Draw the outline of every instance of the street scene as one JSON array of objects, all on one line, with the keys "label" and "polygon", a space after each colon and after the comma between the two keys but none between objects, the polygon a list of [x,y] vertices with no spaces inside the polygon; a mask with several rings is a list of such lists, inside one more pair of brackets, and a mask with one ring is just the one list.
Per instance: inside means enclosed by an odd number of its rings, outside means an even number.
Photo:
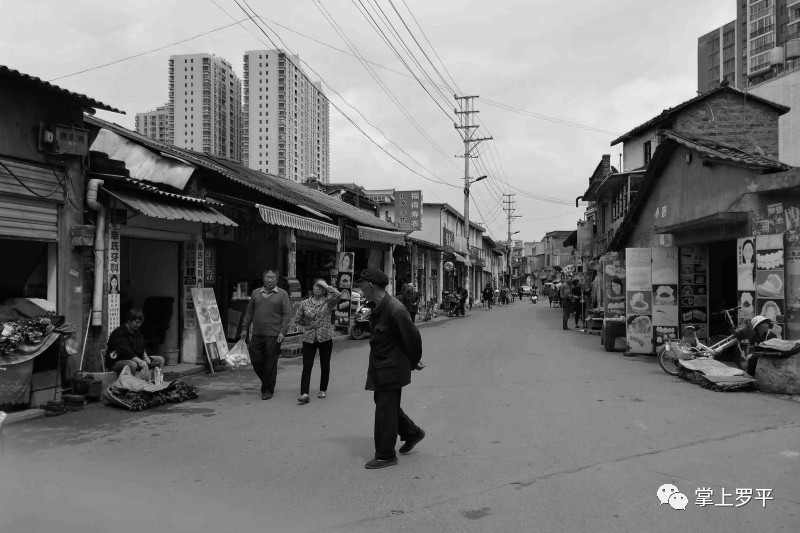
[{"label": "street scene", "polygon": [[395,0],[266,2],[247,0],[121,0],[111,3],[11,2],[0,19],[0,469],[0,532],[170,531],[442,531],[795,531],[800,520],[800,123],[800,0],[524,2],[454,3]]}]

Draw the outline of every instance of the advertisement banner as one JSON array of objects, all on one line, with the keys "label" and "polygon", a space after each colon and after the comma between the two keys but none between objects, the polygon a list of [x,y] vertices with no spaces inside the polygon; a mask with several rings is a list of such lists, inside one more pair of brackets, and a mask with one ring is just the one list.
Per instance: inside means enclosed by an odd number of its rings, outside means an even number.
[{"label": "advertisement banner", "polygon": [[414,191],[395,191],[395,217],[398,229],[403,230],[418,230],[422,229],[422,191],[418,190]]},{"label": "advertisement banner", "polygon": [[652,252],[650,248],[626,248],[626,270],[627,274],[626,299],[627,344],[629,353],[639,353],[648,354],[653,352],[653,328],[652,315],[653,311],[652,274]]},{"label": "advertisement banner", "polygon": [[625,288],[626,272],[624,263],[621,261],[602,261],[601,265],[603,280],[603,299],[604,319],[609,320],[625,320]]},{"label": "advertisement banner", "polygon": [[225,333],[213,289],[209,288],[192,288],[191,293],[196,314],[198,327],[199,327],[205,348],[206,354],[209,361],[216,361],[228,355],[228,347]]},{"label": "advertisement banner", "polygon": [[738,311],[738,320],[740,324],[746,320],[752,319],[755,315],[755,275],[756,271],[755,264],[755,238],[748,237],[737,239],[737,304],[740,308]]},{"label": "advertisement banner", "polygon": [[333,323],[335,327],[344,329],[349,332],[351,317],[351,299],[354,277],[354,252],[337,252],[337,264],[338,270],[335,281],[337,289],[341,292],[341,298],[333,313]]},{"label": "advertisement banner", "polygon": [[784,338],[784,317],[786,313],[786,302],[784,298],[785,278],[784,238],[783,233],[768,235],[760,235],[756,237],[756,253],[755,257],[756,265],[755,290],[756,294],[756,313],[769,318],[774,324],[772,330],[779,338]]},{"label": "advertisement banner", "polygon": [[652,319],[654,331],[654,345],[657,347],[664,343],[666,339],[677,339],[679,335],[678,331],[679,323],[678,291],[679,277],[678,248],[662,248],[652,248],[652,278],[653,312]]},{"label": "advertisement banner", "polygon": [[108,281],[108,329],[109,333],[113,331],[119,326],[121,321],[120,312],[120,288],[121,282],[120,257],[121,249],[120,230],[119,225],[111,225],[109,229],[108,238],[108,265],[107,269]]},{"label": "advertisement banner", "polygon": [[698,339],[707,339],[709,334],[708,321],[708,267],[707,246],[691,245],[680,247],[680,324],[681,332],[688,325],[695,326]]}]

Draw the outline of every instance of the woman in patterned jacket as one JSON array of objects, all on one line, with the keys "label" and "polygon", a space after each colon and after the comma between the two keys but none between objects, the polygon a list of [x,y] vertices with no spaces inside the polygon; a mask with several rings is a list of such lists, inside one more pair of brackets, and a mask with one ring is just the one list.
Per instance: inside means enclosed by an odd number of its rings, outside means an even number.
[{"label": "woman in patterned jacket", "polygon": [[301,302],[300,306],[291,322],[290,329],[295,326],[304,326],[302,355],[303,359],[303,368],[301,378],[301,393],[297,400],[301,404],[306,404],[310,402],[309,392],[311,375],[317,350],[319,351],[321,372],[318,398],[325,398],[330,374],[330,362],[332,351],[334,331],[331,321],[331,315],[341,297],[341,293],[321,279],[315,280],[311,297]]}]

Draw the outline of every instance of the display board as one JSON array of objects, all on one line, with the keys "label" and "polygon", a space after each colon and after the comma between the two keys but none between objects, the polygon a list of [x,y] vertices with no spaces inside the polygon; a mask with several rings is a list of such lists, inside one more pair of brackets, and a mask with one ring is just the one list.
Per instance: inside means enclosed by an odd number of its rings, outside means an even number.
[{"label": "display board", "polygon": [[786,233],[784,254],[785,260],[785,280],[786,313],[785,318],[786,333],[784,338],[789,339],[800,339],[800,228],[795,224],[795,229],[791,229]]},{"label": "display board", "polygon": [[192,288],[191,292],[196,313],[198,326],[200,330],[207,357],[209,361],[216,361],[227,356],[228,352],[228,346],[213,288]]},{"label": "display board", "polygon": [[784,256],[784,239],[783,233],[767,235],[760,235],[756,237],[755,257],[756,267],[755,287],[756,295],[756,313],[769,318],[773,323],[772,331],[780,338],[784,338],[784,318],[786,310],[786,302],[784,296],[785,281],[784,270],[785,263]]},{"label": "display board", "polygon": [[682,332],[686,326],[691,325],[696,328],[697,337],[702,340],[707,340],[709,335],[708,316],[708,251],[706,246],[698,245],[680,247],[680,328]]},{"label": "display board", "polygon": [[738,320],[739,324],[751,319],[755,316],[755,307],[756,303],[755,292],[755,275],[756,271],[755,258],[755,237],[742,238],[737,239],[737,289]]},{"label": "display board", "polygon": [[653,306],[652,277],[651,263],[652,255],[650,248],[626,248],[626,255],[626,329],[628,352],[648,354],[653,352],[653,324],[652,320]]},{"label": "display board", "polygon": [[668,339],[676,340],[679,336],[679,308],[678,304],[679,292],[679,271],[678,248],[660,248],[651,249],[652,259],[652,280],[653,312],[652,316],[653,330],[653,342],[656,349]]},{"label": "display board", "polygon": [[601,265],[603,280],[603,300],[604,320],[621,321],[625,319],[625,281],[626,275],[624,262],[620,261],[602,261]]},{"label": "display board", "polygon": [[108,282],[108,331],[112,332],[119,326],[121,321],[120,312],[120,294],[121,272],[120,264],[121,242],[119,225],[111,225],[108,234],[108,264],[107,268]]},{"label": "display board", "polygon": [[354,264],[354,253],[345,251],[337,253],[337,266],[338,272],[336,276],[336,286],[341,294],[341,298],[333,312],[333,323],[335,327],[349,331],[351,316],[351,295],[353,286],[355,265]]}]

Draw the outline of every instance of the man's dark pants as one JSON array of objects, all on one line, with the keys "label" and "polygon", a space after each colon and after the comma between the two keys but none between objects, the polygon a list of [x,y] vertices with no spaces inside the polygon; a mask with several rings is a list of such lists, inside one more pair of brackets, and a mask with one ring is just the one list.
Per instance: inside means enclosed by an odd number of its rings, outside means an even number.
[{"label": "man's dark pants", "polygon": [[280,345],[277,341],[277,336],[253,335],[249,346],[249,352],[253,369],[261,381],[261,393],[274,393],[277,375],[277,365],[280,352]]},{"label": "man's dark pants", "polygon": [[407,441],[410,437],[418,434],[420,429],[403,411],[400,406],[402,388],[374,392],[375,410],[374,436],[375,448],[375,458],[383,460],[393,459],[396,455],[395,450],[398,434],[402,441]]},{"label": "man's dark pants", "polygon": [[412,322],[415,322],[416,314],[417,316],[417,311],[415,310],[409,310],[409,313],[411,317]]},{"label": "man's dark pants", "polygon": [[563,328],[568,328],[568,321],[572,311],[572,301],[567,298],[561,298],[561,304],[563,309],[563,313],[562,324]]}]

